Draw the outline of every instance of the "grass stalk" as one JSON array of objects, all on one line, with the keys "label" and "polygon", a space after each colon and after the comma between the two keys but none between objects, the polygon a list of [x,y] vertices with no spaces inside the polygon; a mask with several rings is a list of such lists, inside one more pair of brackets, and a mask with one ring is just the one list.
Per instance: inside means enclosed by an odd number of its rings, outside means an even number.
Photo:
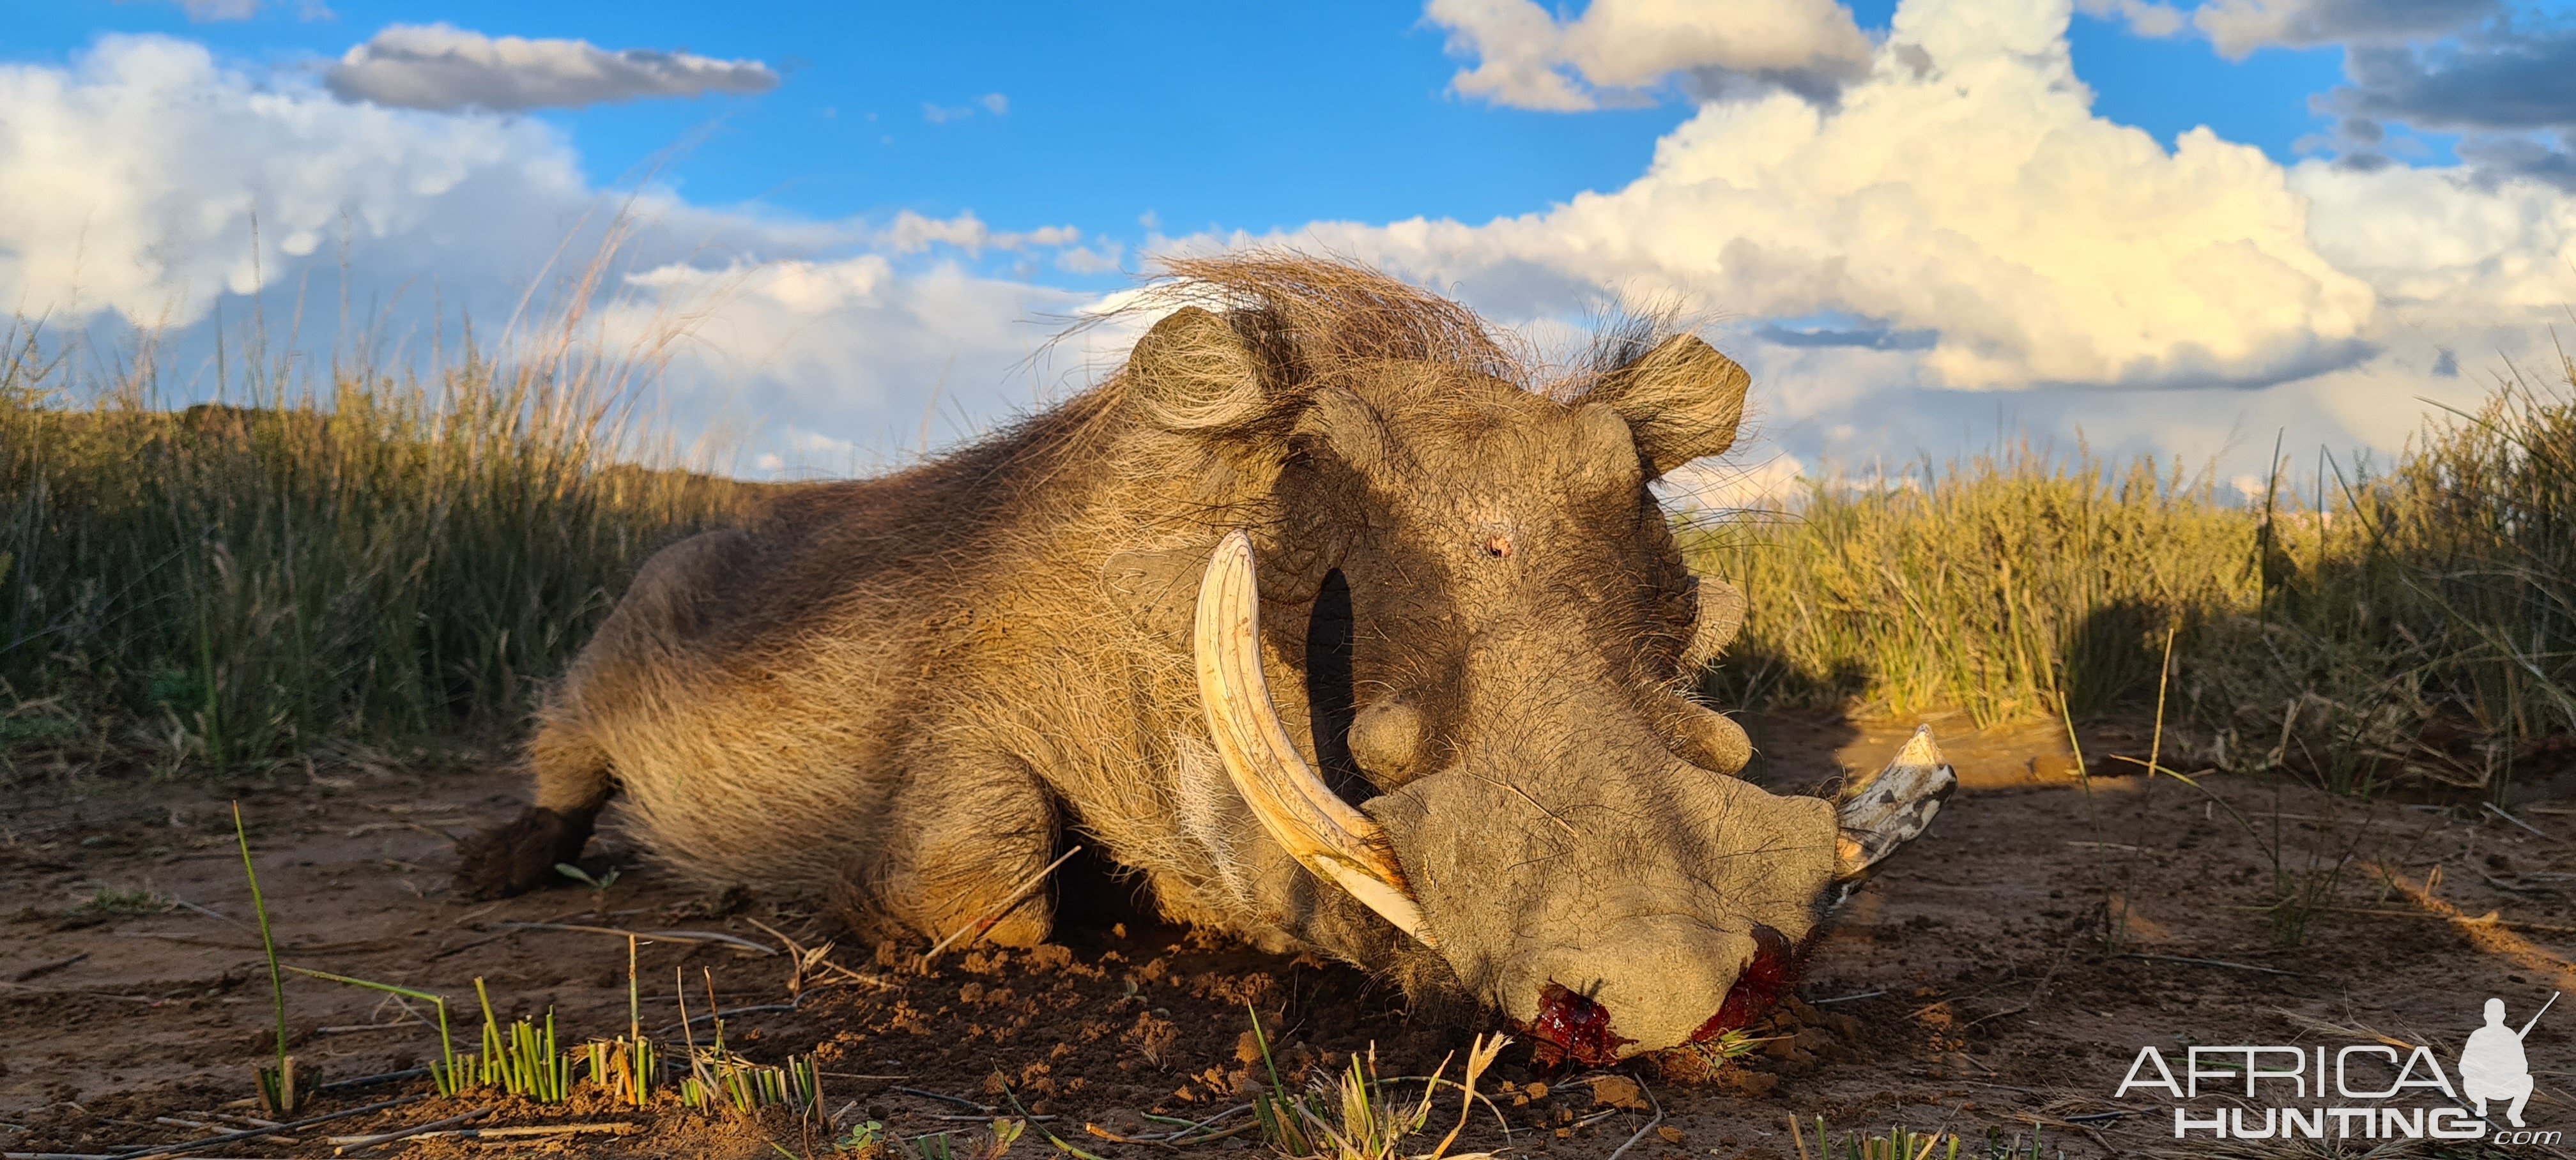
[{"label": "grass stalk", "polygon": [[263,1069],[259,1077],[262,1099],[273,1111],[292,1114],[300,1102],[292,1060],[289,1054],[283,994],[283,977],[278,959],[270,920],[258,882],[240,808],[236,801],[231,803],[237,841],[250,891],[272,990],[273,1028],[275,1062],[273,1070]]},{"label": "grass stalk", "polygon": [[305,976],[431,1003],[435,1010],[442,1051],[440,1065],[433,1070],[433,1080],[442,1096],[453,1097],[461,1088],[461,1078],[458,1074],[446,999],[436,994],[395,985],[298,967],[285,968]]}]

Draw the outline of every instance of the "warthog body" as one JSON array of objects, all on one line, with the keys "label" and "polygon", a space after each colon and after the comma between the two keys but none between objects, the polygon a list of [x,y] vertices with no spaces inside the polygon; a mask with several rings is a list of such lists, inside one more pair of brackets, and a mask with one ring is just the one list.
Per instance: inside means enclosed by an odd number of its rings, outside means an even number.
[{"label": "warthog body", "polygon": [[[862,934],[938,938],[1008,905],[990,939],[1027,945],[1048,935],[1055,899],[1012,892],[1078,841],[1137,871],[1164,914],[1280,948],[1310,947],[1398,978],[1415,996],[1475,999],[1531,1023],[1546,995],[1585,994],[1613,1018],[1602,1055],[1665,1047],[1748,1015],[1729,992],[1746,966],[1808,936],[1823,898],[1886,852],[1823,798],[1774,796],[1734,778],[1751,752],[1740,729],[1682,694],[1684,678],[1733,633],[1741,598],[1687,572],[1649,482],[1733,442],[1747,378],[1695,337],[1605,341],[1597,367],[1567,383],[1536,384],[1469,313],[1409,286],[1340,264],[1259,255],[1175,264],[1196,301],[1159,322],[1107,383],[952,456],[884,478],[809,487],[781,498],[746,527],[695,536],[654,556],[545,708],[532,749],[536,808],[467,851],[468,886],[523,890],[575,855],[613,791],[622,791],[631,829],[658,857],[706,882],[824,893]],[[1915,787],[1900,838],[1919,831],[1937,794]],[[1250,552],[1219,550],[1239,530]]]}]

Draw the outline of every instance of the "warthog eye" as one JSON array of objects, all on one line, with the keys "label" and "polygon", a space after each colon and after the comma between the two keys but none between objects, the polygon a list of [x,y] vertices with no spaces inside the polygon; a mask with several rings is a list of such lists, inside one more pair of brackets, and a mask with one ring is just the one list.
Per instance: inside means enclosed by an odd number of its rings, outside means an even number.
[{"label": "warthog eye", "polygon": [[1513,544],[1511,538],[1505,535],[1496,535],[1487,539],[1482,546],[1483,553],[1495,559],[1507,559],[1513,554]]}]

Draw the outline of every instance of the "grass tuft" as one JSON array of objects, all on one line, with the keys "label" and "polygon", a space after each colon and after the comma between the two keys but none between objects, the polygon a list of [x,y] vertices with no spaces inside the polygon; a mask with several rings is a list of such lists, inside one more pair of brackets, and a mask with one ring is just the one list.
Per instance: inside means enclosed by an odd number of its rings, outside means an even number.
[{"label": "grass tuft", "polygon": [[77,908],[95,913],[121,915],[142,915],[162,913],[173,909],[176,904],[149,888],[120,888],[101,886]]},{"label": "grass tuft", "polygon": [[[1425,1130],[1444,1082],[1462,1092],[1458,1124],[1429,1152],[1420,1154],[1420,1160],[1444,1158],[1466,1125],[1477,1100],[1476,1085],[1509,1040],[1506,1036],[1479,1037],[1470,1047],[1462,1082],[1445,1081],[1446,1057],[1430,1076],[1386,1081],[1377,1072],[1374,1044],[1364,1055],[1354,1054],[1348,1067],[1328,1082],[1318,1078],[1303,1093],[1291,1090],[1281,1078],[1258,1014],[1247,1006],[1255,1042],[1272,1085],[1254,1097],[1253,1109],[1261,1139],[1278,1155],[1296,1160],[1398,1160],[1405,1140]],[[1423,1082],[1420,1099],[1407,1103],[1389,1091],[1393,1084]]]}]

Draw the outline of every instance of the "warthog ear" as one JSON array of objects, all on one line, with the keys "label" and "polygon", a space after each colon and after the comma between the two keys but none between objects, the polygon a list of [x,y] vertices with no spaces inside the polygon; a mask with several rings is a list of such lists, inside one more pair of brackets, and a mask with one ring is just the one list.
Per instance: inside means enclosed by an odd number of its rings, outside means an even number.
[{"label": "warthog ear", "polygon": [[1157,322],[1133,348],[1127,366],[1130,397],[1146,420],[1172,431],[1212,433],[1241,426],[1267,415],[1274,404],[1265,388],[1262,358],[1222,316],[1198,306],[1185,306]]},{"label": "warthog ear", "polygon": [[1734,443],[1750,378],[1741,366],[1693,335],[1678,335],[1664,341],[1638,359],[1608,374],[1589,394],[1590,399],[1608,404],[1628,421],[1635,443],[1651,474],[1659,477],[1695,459],[1722,453]]}]

